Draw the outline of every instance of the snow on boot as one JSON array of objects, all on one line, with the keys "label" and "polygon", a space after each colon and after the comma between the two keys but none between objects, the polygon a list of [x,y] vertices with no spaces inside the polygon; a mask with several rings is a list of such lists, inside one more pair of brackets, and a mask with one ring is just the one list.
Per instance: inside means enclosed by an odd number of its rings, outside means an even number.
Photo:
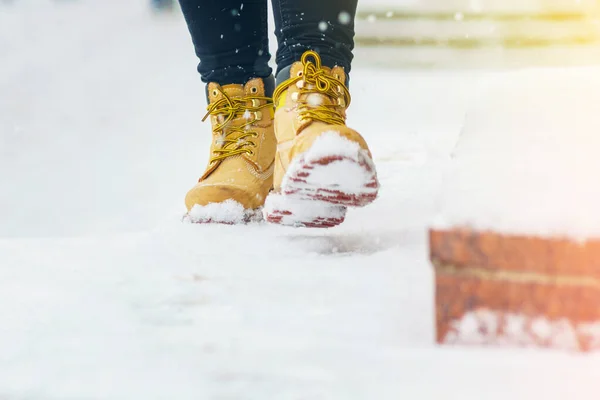
[{"label": "snow on boot", "polygon": [[271,223],[297,227],[322,228],[327,228],[336,226],[342,223],[345,218],[347,207],[316,200],[305,200],[295,197],[273,192],[268,196],[264,207],[266,220]]},{"label": "snow on boot", "polygon": [[274,160],[276,149],[273,121],[274,112],[272,98],[265,96],[265,83],[273,88],[272,76],[269,81],[258,78],[248,81],[245,85],[233,84],[221,86],[215,83],[209,83],[207,88],[209,105],[207,113],[203,120],[210,116],[213,133],[208,167],[198,183],[187,193],[185,201],[188,211],[186,219],[197,223],[225,223],[230,224],[243,223],[262,219],[261,209],[273,182]]},{"label": "snow on boot", "polygon": [[269,196],[278,196],[276,201],[268,201],[264,211],[266,219],[271,222],[295,226],[333,226],[343,222],[345,213],[340,213],[340,207],[362,207],[374,201],[377,196],[379,186],[375,167],[367,144],[360,134],[346,126],[346,110],[350,103],[350,94],[345,84],[346,76],[343,67],[322,67],[319,54],[308,50],[299,61],[291,66],[288,79],[277,86],[274,96],[276,106],[275,119],[275,129],[278,145],[275,165],[274,192]]}]

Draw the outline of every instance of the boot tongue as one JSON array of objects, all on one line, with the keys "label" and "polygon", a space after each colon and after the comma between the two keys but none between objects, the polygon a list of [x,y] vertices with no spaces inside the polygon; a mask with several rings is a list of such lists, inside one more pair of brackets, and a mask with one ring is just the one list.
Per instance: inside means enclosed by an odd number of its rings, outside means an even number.
[{"label": "boot tongue", "polygon": [[[303,72],[304,68],[302,62],[298,61],[283,69],[277,74],[276,79],[276,85],[278,86],[285,81],[291,78],[299,77],[299,73]],[[321,67],[326,70],[329,75],[331,69],[327,67]]]},{"label": "boot tongue", "polygon": [[209,94],[208,100],[212,102],[219,99],[220,97],[218,93],[221,91],[231,98],[237,98],[251,96],[271,97],[274,90],[274,80],[272,76],[265,78],[253,78],[244,84],[233,84],[219,85],[215,83],[211,83],[207,86]]},{"label": "boot tongue", "polygon": [[[291,78],[299,77],[304,70],[303,63],[298,61],[280,71],[277,75],[277,85]],[[312,107],[317,107],[323,105],[333,105],[338,104],[328,96],[321,93],[315,90],[313,93],[309,93],[306,99],[308,104]],[[322,66],[322,70],[324,70],[326,75],[333,75],[332,69],[328,67]],[[343,70],[341,67],[335,67]]]},{"label": "boot tongue", "polygon": [[241,97],[243,97],[245,93],[244,88],[244,86],[240,84],[230,84],[222,86],[222,88],[223,92],[232,98]]},{"label": "boot tongue", "polygon": [[[210,83],[208,87],[209,89],[209,101],[212,103],[222,98],[221,92],[233,100],[241,98],[252,94],[250,88],[255,87],[257,93],[254,95],[262,95],[264,92],[264,87],[261,80],[258,77],[247,82],[245,85],[241,84],[233,84],[219,85],[215,83]],[[239,127],[248,123],[253,118],[249,110],[244,113],[237,113],[234,117],[227,125],[227,127]],[[220,124],[226,117],[226,113],[218,115],[217,120]]]},{"label": "boot tongue", "polygon": [[[287,67],[279,71],[276,77],[276,86],[278,86],[285,81],[291,78],[297,77],[299,72],[302,72],[304,68],[302,63],[298,61]],[[349,76],[345,71],[343,67],[337,66],[333,68],[322,66],[322,69],[324,69],[328,75],[337,76],[347,87],[349,83]]]},{"label": "boot tongue", "polygon": [[244,85],[238,84],[228,84],[222,86],[216,83],[212,82],[206,86],[207,102],[211,104],[221,98],[222,96],[220,92],[224,93],[231,98],[240,97],[244,96]]}]

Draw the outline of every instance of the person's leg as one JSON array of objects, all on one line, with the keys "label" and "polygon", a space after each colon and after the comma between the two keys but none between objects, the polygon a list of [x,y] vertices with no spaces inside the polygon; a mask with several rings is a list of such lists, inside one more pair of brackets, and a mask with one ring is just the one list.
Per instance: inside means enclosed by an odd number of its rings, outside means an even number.
[{"label": "person's leg", "polygon": [[267,10],[267,0],[179,0],[195,49],[196,54],[200,61],[198,71],[205,83],[215,82],[221,85],[228,84],[242,84],[255,77],[265,78],[271,75],[272,71],[268,64],[270,57],[268,45]]},{"label": "person's leg", "polygon": [[179,0],[200,62],[197,69],[206,85],[208,108],[205,118],[211,122],[212,130],[209,159],[207,168],[198,181],[185,197],[189,221],[201,223],[242,223],[255,218],[272,186],[276,142],[273,125],[273,108],[272,97],[274,86],[272,71],[268,64],[269,58],[267,20],[267,0]]},{"label": "person's leg", "polygon": [[354,21],[357,5],[357,0],[273,0],[273,9],[276,28],[275,32],[278,40],[278,48],[276,59],[279,72],[299,60],[307,50],[314,50],[319,54],[325,67],[342,66],[347,74],[350,70],[353,57],[352,52],[354,45]]},{"label": "person's leg", "polygon": [[346,125],[346,111],[351,99],[347,83],[352,60],[356,0],[273,0],[279,45],[278,56],[277,88],[273,96],[276,105],[275,120],[275,132],[278,143],[274,180],[274,190],[265,203],[265,215],[268,222],[294,226],[331,227],[343,222],[347,207],[361,207],[370,204],[377,197],[379,185],[376,171],[368,145],[360,133]]}]

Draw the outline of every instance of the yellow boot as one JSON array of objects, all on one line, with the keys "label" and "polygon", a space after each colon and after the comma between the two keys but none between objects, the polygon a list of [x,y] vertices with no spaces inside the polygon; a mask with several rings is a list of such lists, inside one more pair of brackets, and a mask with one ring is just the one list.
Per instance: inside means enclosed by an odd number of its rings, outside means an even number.
[{"label": "yellow boot", "polygon": [[317,227],[332,227],[344,221],[346,207],[362,207],[374,201],[377,196],[379,186],[375,167],[367,144],[360,134],[346,126],[346,111],[351,99],[345,83],[346,75],[342,67],[329,68],[321,66],[321,60],[316,52],[307,51],[299,61],[291,66],[289,79],[279,85],[273,95],[276,106],[275,119],[275,132],[278,144],[275,166],[274,191],[269,197],[265,206],[265,217],[270,222],[287,225]]},{"label": "yellow boot", "polygon": [[207,88],[209,105],[205,119],[210,116],[213,133],[208,167],[198,182],[187,194],[185,200],[189,218],[192,222],[243,223],[260,217],[260,209],[272,187],[276,141],[274,133],[273,120],[274,109],[271,97],[265,97],[265,83],[260,77],[248,81],[245,85],[233,84],[221,86],[215,83],[209,83]]}]

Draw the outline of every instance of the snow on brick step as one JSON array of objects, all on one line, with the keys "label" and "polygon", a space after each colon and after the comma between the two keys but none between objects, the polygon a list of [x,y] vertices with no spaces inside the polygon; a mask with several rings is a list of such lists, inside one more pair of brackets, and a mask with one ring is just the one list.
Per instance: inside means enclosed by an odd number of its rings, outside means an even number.
[{"label": "snow on brick step", "polygon": [[446,175],[440,203],[440,212],[430,231],[430,256],[436,272],[436,306],[437,342],[445,344],[535,346],[587,351],[600,348],[600,69],[593,68],[530,70],[508,73],[488,85],[466,115],[464,127]]}]

